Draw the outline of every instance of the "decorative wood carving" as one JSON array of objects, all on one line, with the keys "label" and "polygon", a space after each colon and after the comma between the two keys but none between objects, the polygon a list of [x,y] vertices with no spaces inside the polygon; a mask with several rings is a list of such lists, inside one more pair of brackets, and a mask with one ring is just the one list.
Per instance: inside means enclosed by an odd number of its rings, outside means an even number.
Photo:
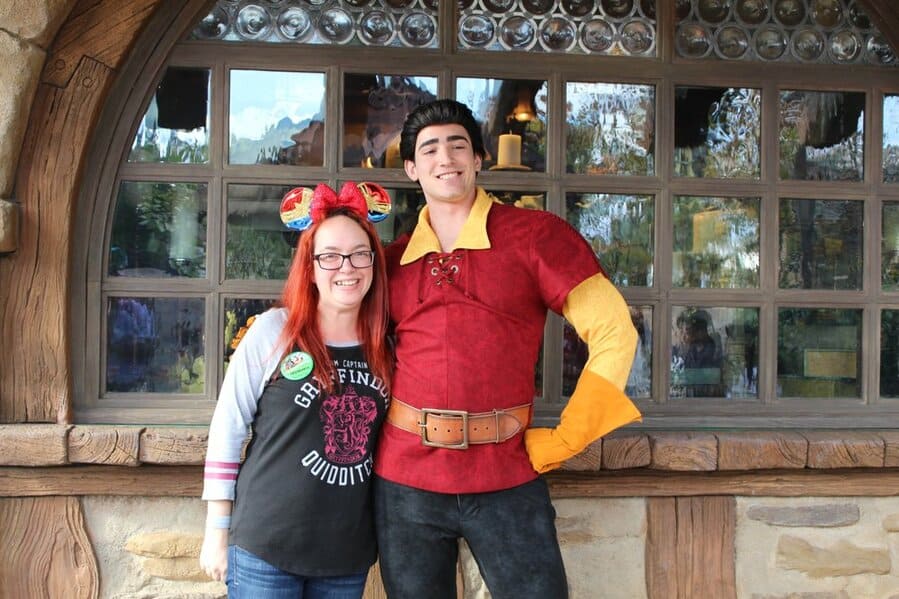
[{"label": "decorative wood carving", "polygon": [[649,439],[647,435],[627,434],[619,434],[605,437],[603,442],[602,469],[613,470],[644,467],[651,463],[651,455]]},{"label": "decorative wood carving", "polygon": [[735,498],[710,496],[677,498],[665,497],[648,499],[647,506],[646,577],[647,595],[650,599],[687,599],[697,597],[712,597],[724,599],[736,596],[735,571]]},{"label": "decorative wood carving", "polygon": [[28,425],[0,425],[0,465],[15,466],[44,466],[61,465],[67,463],[67,432],[70,427],[63,425],[50,425],[30,424]]},{"label": "decorative wood carving", "polygon": [[793,432],[743,431],[728,433],[717,433],[718,443],[718,470],[750,470],[792,468],[805,468],[809,443],[806,438]]},{"label": "decorative wood carving", "polygon": [[84,463],[135,466],[139,465],[138,454],[139,442],[142,428],[133,427],[76,426],[70,431],[68,444],[69,452],[69,462],[74,463]]},{"label": "decorative wood carving", "polygon": [[808,459],[808,467],[825,469],[869,467],[878,468],[883,467],[885,451],[883,437],[877,433],[842,431],[838,437],[831,431],[805,432],[802,434],[809,440]]},{"label": "decorative wood carving", "polygon": [[717,467],[717,440],[714,435],[706,433],[685,433],[654,433],[649,435],[651,450],[651,468],[667,470],[688,471],[714,471]]},{"label": "decorative wood carving", "polygon": [[75,599],[91,599],[99,596],[99,577],[97,564],[86,529],[80,502],[75,497],[0,498],[0,546],[4,554],[0,562],[0,594],[4,597],[63,597]]},{"label": "decorative wood carving", "polygon": [[208,437],[208,429],[186,428],[171,429],[165,428],[147,428],[140,435],[139,461],[143,463],[173,465],[200,465],[204,464]]}]

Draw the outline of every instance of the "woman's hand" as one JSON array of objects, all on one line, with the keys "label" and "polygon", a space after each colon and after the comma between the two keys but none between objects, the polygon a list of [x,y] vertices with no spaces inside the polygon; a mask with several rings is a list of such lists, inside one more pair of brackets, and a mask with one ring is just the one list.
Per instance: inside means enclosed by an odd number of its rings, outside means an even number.
[{"label": "woman's hand", "polygon": [[204,572],[214,580],[224,582],[227,571],[227,558],[228,536],[229,531],[225,528],[206,528],[204,538],[200,554],[200,565]]}]

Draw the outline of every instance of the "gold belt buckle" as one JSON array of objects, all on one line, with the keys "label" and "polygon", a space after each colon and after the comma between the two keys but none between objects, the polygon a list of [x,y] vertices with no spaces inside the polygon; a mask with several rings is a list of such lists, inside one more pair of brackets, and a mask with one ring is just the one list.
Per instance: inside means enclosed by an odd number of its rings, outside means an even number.
[{"label": "gold belt buckle", "polygon": [[[467,449],[469,446],[468,429],[468,419],[469,415],[467,411],[463,410],[435,409],[423,408],[420,411],[420,420],[418,424],[421,430],[421,439],[424,446],[452,449]],[[462,428],[462,439],[461,443],[455,444],[449,444],[429,440],[427,434],[427,419],[428,415],[433,415],[441,417],[456,417],[461,418]]]}]

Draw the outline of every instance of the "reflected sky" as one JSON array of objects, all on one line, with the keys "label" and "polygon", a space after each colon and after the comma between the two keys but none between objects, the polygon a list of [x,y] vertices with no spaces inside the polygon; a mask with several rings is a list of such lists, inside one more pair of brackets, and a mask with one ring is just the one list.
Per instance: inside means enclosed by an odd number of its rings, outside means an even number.
[{"label": "reflected sky", "polygon": [[899,95],[887,95],[884,97],[883,120],[883,146],[899,146]]},{"label": "reflected sky", "polygon": [[320,114],[325,97],[325,77],[323,73],[308,73],[265,71],[232,70],[231,78],[229,124],[230,135],[237,138],[256,139],[269,127],[275,125],[282,119],[286,117],[296,124]]}]

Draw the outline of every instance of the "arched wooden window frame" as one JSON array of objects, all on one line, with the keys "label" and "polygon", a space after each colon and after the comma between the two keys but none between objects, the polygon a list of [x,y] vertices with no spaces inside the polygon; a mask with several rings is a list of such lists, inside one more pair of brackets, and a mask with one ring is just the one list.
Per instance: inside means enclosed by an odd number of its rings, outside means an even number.
[{"label": "arched wooden window frame", "polygon": [[[100,161],[91,158],[89,149],[128,132],[94,130],[104,111],[138,110],[132,103],[140,101],[144,94],[113,94],[113,86],[130,86],[141,80],[145,86],[162,67],[167,54],[184,33],[211,6],[209,0],[190,0],[184,3],[166,3],[159,0],[86,0],[76,3],[48,53],[30,115],[16,178],[16,196],[22,208],[22,231],[17,254],[0,262],[0,339],[4,339],[4,355],[0,363],[0,422],[71,422],[79,361],[73,343],[73,323],[81,322],[86,294],[84,275],[85,256],[72,253],[84,231],[75,225],[89,219],[75,219],[76,213],[108,209],[109,193],[81,194],[84,177],[104,180]],[[899,49],[899,7],[890,0],[859,0],[893,47]],[[141,36],[148,26],[155,35]]]}]

